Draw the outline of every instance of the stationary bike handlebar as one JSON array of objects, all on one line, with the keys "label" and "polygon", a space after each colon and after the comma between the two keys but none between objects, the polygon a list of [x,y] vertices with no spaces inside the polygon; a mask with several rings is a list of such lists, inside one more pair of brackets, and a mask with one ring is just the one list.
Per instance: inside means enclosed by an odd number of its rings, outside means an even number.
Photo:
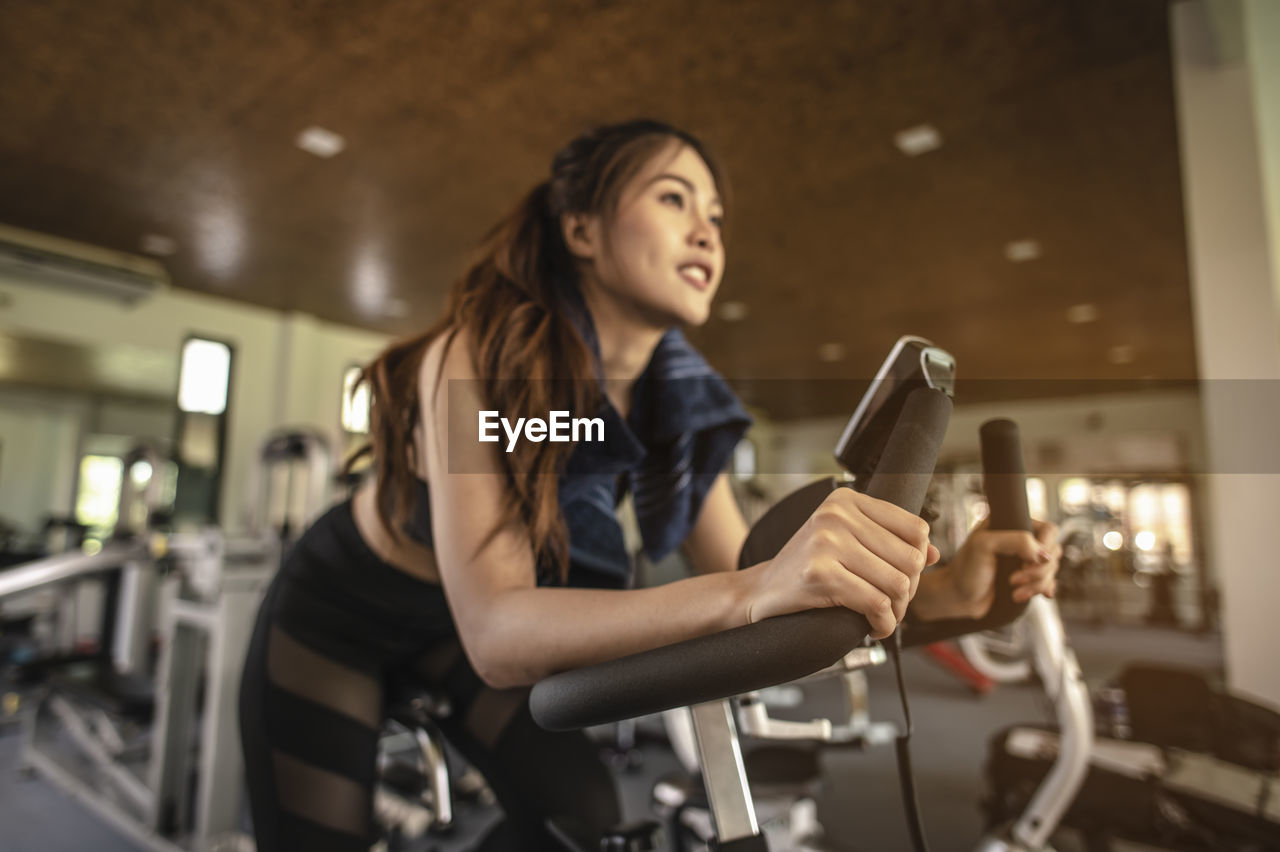
[{"label": "stationary bike handlebar", "polygon": [[[992,530],[1032,530],[1026,495],[1026,477],[1018,427],[1012,420],[997,419],[985,422],[980,430],[984,490],[989,504],[988,526]],[[923,645],[980,631],[999,628],[1013,622],[1024,613],[1029,602],[1014,602],[1010,577],[1021,565],[1018,556],[997,556],[996,572],[992,607],[979,619],[950,619],[910,623],[903,629],[902,642],[904,647]]]},{"label": "stationary bike handlebar", "polygon": [[[540,726],[550,730],[570,730],[712,701],[796,680],[832,665],[865,640],[871,628],[863,615],[835,606],[790,614],[548,677],[534,686],[530,698],[531,713]],[[911,392],[866,492],[917,514],[921,508],[951,412],[951,401],[943,391],[925,388]]]}]

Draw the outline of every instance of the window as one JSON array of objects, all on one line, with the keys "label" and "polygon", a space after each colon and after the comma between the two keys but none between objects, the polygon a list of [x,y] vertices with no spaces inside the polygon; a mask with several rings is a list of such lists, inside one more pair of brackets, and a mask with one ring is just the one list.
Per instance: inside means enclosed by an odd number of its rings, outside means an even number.
[{"label": "window", "polygon": [[182,349],[179,395],[179,408],[185,412],[219,415],[226,411],[231,357],[230,347],[224,343],[197,338],[188,338]]},{"label": "window", "polygon": [[370,393],[368,383],[357,385],[361,372],[361,366],[351,366],[344,372],[342,397],[341,420],[343,431],[352,434],[367,434],[369,430]]},{"label": "window", "polygon": [[116,524],[119,499],[123,480],[123,462],[119,457],[94,455],[87,455],[82,458],[80,465],[79,491],[76,498],[75,515],[77,522],[87,525],[97,534],[107,534]]}]

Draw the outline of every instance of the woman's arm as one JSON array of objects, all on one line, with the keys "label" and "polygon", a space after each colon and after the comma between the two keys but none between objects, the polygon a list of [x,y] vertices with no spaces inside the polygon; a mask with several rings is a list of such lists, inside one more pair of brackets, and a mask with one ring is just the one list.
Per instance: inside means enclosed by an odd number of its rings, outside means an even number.
[{"label": "woman's arm", "polygon": [[[519,525],[508,525],[486,542],[499,517],[507,495],[499,445],[478,442],[478,413],[485,408],[465,341],[460,334],[445,353],[442,339],[424,357],[419,386],[426,428],[420,470],[429,483],[436,555],[443,586],[464,647],[478,674],[494,688],[527,685],[554,672],[610,659],[781,614],[821,606],[846,606],[868,615],[878,635],[887,635],[902,615],[927,557],[927,528],[922,521],[895,506],[843,489],[826,502],[773,560],[744,571],[719,571],[650,589],[619,591],[536,587],[534,555],[528,533]],[[723,513],[727,482],[712,500],[712,513]],[[438,395],[435,385],[442,357],[445,362]],[[700,518],[698,525],[710,524],[713,518]]]},{"label": "woman's arm", "polygon": [[684,543],[687,555],[696,573],[705,574],[737,570],[740,553],[748,534],[748,528],[735,499],[728,476],[722,473],[717,478],[705,497],[694,525]]},{"label": "woman's arm", "polygon": [[[423,361],[419,385],[425,430],[422,474],[429,481],[434,544],[442,583],[466,651],[477,672],[489,684],[499,688],[529,684],[550,673],[635,652],[745,623],[747,583],[732,574],[697,579],[674,589],[616,591],[536,587],[534,555],[529,537],[522,525],[508,525],[487,543],[485,539],[500,519],[507,493],[499,445],[478,441],[478,413],[485,408],[463,335],[458,336],[445,354],[442,339],[431,347]],[[435,383],[442,357],[445,363],[437,395]]]},{"label": "woman's arm", "polygon": [[[1011,531],[993,532],[980,526],[951,563],[922,576],[910,606],[914,615],[922,620],[953,618],[980,618],[991,608],[996,556],[1002,554],[1017,555],[1023,559],[1023,567],[1011,577],[1014,600],[1021,603],[1037,593],[1053,597],[1056,587],[1056,576],[1061,549],[1057,544],[1057,527],[1049,523],[1034,521],[1035,536]],[[705,573],[735,570],[748,528],[736,502],[727,475],[721,475],[708,493],[702,509],[685,545],[696,572]]]}]

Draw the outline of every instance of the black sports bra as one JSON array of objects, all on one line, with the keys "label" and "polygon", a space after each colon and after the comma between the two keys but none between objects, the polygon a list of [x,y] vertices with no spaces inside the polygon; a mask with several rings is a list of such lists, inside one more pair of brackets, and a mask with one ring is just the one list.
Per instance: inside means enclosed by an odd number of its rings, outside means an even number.
[{"label": "black sports bra", "polygon": [[434,548],[431,519],[431,514],[428,483],[420,478],[415,478],[413,509],[405,526],[404,531],[412,540],[429,548]]},{"label": "black sports bra", "polygon": [[[434,548],[428,482],[415,476],[414,485],[414,506],[404,530],[410,539],[428,548]],[[617,479],[615,494],[615,504],[620,503],[627,487],[628,480],[626,474],[620,474]]]}]

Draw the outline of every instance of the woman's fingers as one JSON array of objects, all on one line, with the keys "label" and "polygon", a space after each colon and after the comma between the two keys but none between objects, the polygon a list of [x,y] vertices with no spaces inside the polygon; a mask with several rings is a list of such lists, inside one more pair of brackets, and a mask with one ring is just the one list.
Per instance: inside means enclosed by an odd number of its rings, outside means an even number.
[{"label": "woman's fingers", "polygon": [[845,573],[873,589],[888,600],[894,623],[900,622],[905,615],[907,608],[914,593],[916,582],[911,576],[872,554],[868,553],[865,559],[852,566],[842,561],[840,566],[845,569]]},{"label": "woman's fingers", "polygon": [[1014,598],[1024,600],[1038,593],[1051,597],[1056,588],[1056,575],[1061,554],[1061,547],[1058,541],[1059,530],[1055,524],[1041,521],[1033,521],[1036,544],[1040,549],[1039,557],[1035,564],[1026,565],[1011,576],[1011,584],[1021,587]]},{"label": "woman's fingers", "polygon": [[922,550],[928,546],[929,527],[927,523],[918,516],[890,502],[854,492],[850,489],[840,489],[851,493],[855,503],[863,514],[899,538]]},{"label": "woman's fingers", "polygon": [[881,639],[892,634],[901,618],[891,597],[867,578],[849,571],[841,563],[833,563],[828,566],[829,574],[826,578],[826,599],[830,605],[841,606],[864,614],[870,626],[872,638]]},{"label": "woman's fingers", "polygon": [[1038,566],[1033,568],[1026,568],[1013,573],[1010,577],[1010,583],[1017,590],[1029,589],[1028,597],[1036,593],[1047,593],[1056,583],[1055,572],[1048,566]]},{"label": "woman's fingers", "polygon": [[914,596],[923,569],[937,559],[937,552],[928,541],[929,527],[922,519],[891,503],[854,492],[850,489],[840,489],[837,493],[844,509],[850,532],[866,550],[906,575],[910,583],[907,600]]},{"label": "woman's fingers", "polygon": [[1012,595],[1014,601],[1021,602],[1028,600],[1037,594],[1042,594],[1047,597],[1053,598],[1056,592],[1056,581],[1053,577],[1042,582],[1025,584],[1015,589]]},{"label": "woman's fingers", "polygon": [[1028,532],[1015,530],[985,530],[976,543],[991,555],[1018,556],[1025,565],[1044,565],[1052,560],[1052,553]]},{"label": "woman's fingers", "polygon": [[[931,559],[936,559],[936,550],[932,550],[927,540],[928,528],[924,522],[893,505],[858,494],[850,489],[838,489],[819,509],[813,520],[822,534],[818,540],[829,546],[831,558],[860,583],[840,585],[852,591],[832,597],[858,603],[855,608],[871,617],[873,613],[860,607],[886,607],[894,625],[902,619],[918,585],[920,574]],[[873,589],[885,599],[867,600],[866,589]]]},{"label": "woman's fingers", "polygon": [[891,504],[842,488],[829,495],[773,560],[761,564],[763,582],[747,604],[747,618],[750,622],[804,609],[827,606],[841,606],[866,615],[874,638],[889,636],[906,613],[924,567],[938,559],[938,552],[928,543],[928,526],[920,519]]},{"label": "woman's fingers", "polygon": [[1039,593],[1051,597],[1056,590],[1056,576],[1061,550],[1057,540],[1058,530],[1055,524],[1033,520],[1034,535],[1018,532],[1011,534],[987,533],[1001,538],[989,541],[993,554],[1016,555],[1022,559],[1022,567],[1010,575],[1010,584],[1014,586],[1013,599],[1017,602],[1024,602]]},{"label": "woman's fingers", "polygon": [[1056,524],[1049,522],[1033,520],[1033,529],[1036,540],[1049,557],[1049,561],[1054,563],[1056,570],[1056,564],[1062,555],[1062,548],[1059,540],[1060,531]]}]

